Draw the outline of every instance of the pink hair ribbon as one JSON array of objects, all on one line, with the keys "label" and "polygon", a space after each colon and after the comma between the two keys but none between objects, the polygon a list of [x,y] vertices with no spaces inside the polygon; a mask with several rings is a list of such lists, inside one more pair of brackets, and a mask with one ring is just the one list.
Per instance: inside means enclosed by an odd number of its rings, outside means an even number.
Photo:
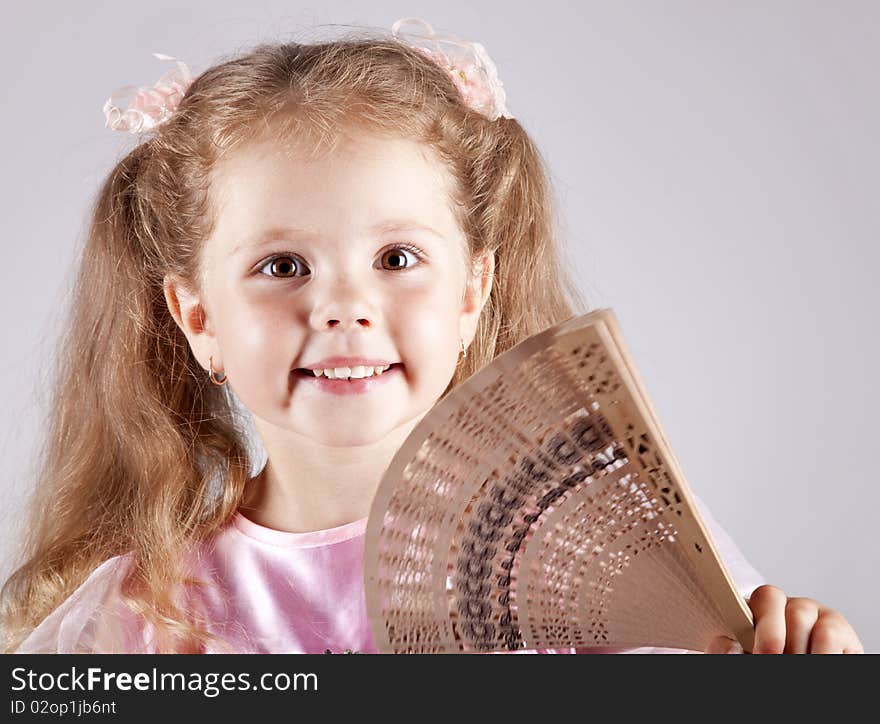
[{"label": "pink hair ribbon", "polygon": [[[159,60],[176,62],[176,68],[166,73],[151,87],[125,86],[114,91],[104,105],[103,110],[106,120],[106,127],[119,131],[138,133],[150,130],[169,119],[179,104],[193,80],[189,67],[183,62],[173,57],[158,53],[152,53]],[[121,109],[126,102],[126,108]]]},{"label": "pink hair ribbon", "polygon": [[395,38],[416,49],[434,60],[450,75],[468,106],[493,121],[500,117],[513,118],[506,106],[506,95],[496,67],[481,43],[467,41],[450,34],[437,34],[427,22],[418,18],[401,18],[392,25],[392,34]]}]

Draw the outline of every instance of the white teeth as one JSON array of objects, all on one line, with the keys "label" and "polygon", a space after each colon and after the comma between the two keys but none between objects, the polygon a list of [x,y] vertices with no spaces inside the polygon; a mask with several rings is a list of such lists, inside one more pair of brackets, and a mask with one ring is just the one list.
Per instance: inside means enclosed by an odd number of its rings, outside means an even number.
[{"label": "white teeth", "polygon": [[317,378],[323,375],[330,379],[342,379],[346,378],[359,379],[380,374],[390,368],[390,365],[376,367],[364,366],[355,366],[351,368],[346,367],[326,369],[315,369],[311,371]]}]

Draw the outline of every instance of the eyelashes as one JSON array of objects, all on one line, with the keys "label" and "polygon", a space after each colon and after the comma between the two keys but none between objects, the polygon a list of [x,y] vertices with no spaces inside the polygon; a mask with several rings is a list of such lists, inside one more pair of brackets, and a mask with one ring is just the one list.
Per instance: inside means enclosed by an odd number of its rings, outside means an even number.
[{"label": "eyelashes", "polygon": [[[290,253],[283,253],[273,255],[260,262],[255,271],[259,274],[277,279],[286,279],[297,278],[306,275],[294,273],[301,267],[306,266],[299,259],[297,255]],[[397,244],[382,251],[380,256],[384,257],[388,252],[401,250],[411,253],[417,260],[417,264],[386,270],[391,271],[407,271],[419,266],[427,258],[423,250],[413,244],[407,243]],[[263,270],[280,260],[285,260],[283,267],[290,270],[290,274],[276,275],[271,273],[263,274]]]}]

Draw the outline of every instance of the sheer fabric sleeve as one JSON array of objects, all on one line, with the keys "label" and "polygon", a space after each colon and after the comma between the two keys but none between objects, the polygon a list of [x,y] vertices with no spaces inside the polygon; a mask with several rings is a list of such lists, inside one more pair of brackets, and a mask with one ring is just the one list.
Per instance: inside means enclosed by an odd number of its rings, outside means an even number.
[{"label": "sheer fabric sleeve", "polygon": [[36,627],[19,646],[15,653],[152,653],[148,628],[143,620],[126,606],[120,596],[120,584],[132,563],[128,555],[114,557],[99,565],[80,586]]}]

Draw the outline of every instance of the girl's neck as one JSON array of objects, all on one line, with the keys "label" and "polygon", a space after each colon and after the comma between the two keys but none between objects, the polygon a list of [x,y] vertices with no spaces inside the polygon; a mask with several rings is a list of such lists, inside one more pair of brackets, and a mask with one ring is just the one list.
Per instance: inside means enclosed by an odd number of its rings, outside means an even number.
[{"label": "girl's neck", "polygon": [[378,484],[362,485],[364,489],[348,497],[343,504],[328,496],[314,496],[307,488],[292,495],[274,475],[268,463],[262,472],[248,482],[239,510],[246,517],[257,524],[277,530],[298,533],[312,532],[337,527],[368,516],[370,504]]},{"label": "girl's neck", "polygon": [[375,493],[392,458],[420,418],[415,418],[374,445],[358,449],[355,455],[351,449],[333,458],[326,449],[315,453],[314,447],[295,449],[287,439],[284,445],[275,445],[263,435],[263,440],[269,454],[268,460],[262,471],[248,482],[239,508],[242,514],[257,524],[277,530],[300,533],[334,528],[368,517]]}]

